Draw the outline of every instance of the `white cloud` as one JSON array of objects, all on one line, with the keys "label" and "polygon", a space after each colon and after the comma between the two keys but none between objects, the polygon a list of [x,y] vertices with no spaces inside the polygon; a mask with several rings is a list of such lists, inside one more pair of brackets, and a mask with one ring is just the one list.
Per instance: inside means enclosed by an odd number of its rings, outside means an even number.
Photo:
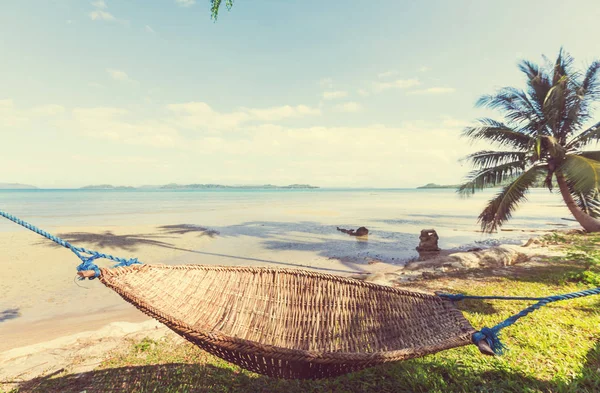
[{"label": "white cloud", "polygon": [[331,100],[341,98],[347,97],[348,95],[349,94],[345,91],[327,91],[323,92],[323,98],[327,100]]},{"label": "white cloud", "polygon": [[94,21],[102,21],[114,23],[119,23],[123,25],[128,26],[130,21],[119,19],[109,12],[107,11],[108,7],[104,0],[97,0],[90,3],[95,9],[88,14],[90,18]]},{"label": "white cloud", "polygon": [[100,10],[95,10],[91,12],[90,11],[89,16],[90,18],[95,21],[100,20],[110,22],[116,22],[117,18],[110,13],[106,11]]},{"label": "white cloud", "polygon": [[241,108],[251,116],[252,120],[269,122],[272,121],[278,121],[287,118],[292,118],[310,115],[319,115],[321,110],[303,105],[294,106],[286,105],[284,106],[274,107],[262,109],[255,109]]},{"label": "white cloud", "polygon": [[179,5],[180,6],[185,7],[189,7],[195,4],[197,2],[194,0],[175,0],[175,3]]},{"label": "white cloud", "polygon": [[77,119],[91,118],[94,119],[104,118],[105,119],[110,118],[114,118],[128,113],[128,111],[124,109],[120,108],[108,107],[96,107],[92,108],[76,108],[72,110],[73,116]]},{"label": "white cloud", "polygon": [[46,117],[50,117],[59,115],[65,113],[65,109],[62,105],[52,104],[42,105],[24,109],[20,109],[15,106],[13,100],[9,99],[0,100],[0,133],[2,132],[2,128],[20,127],[25,126],[36,119],[44,121]]},{"label": "white cloud", "polygon": [[95,82],[89,82],[88,85],[89,87],[98,88],[104,88],[105,86],[99,83]]},{"label": "white cloud", "polygon": [[54,104],[50,104],[48,105],[43,105],[35,107],[31,109],[31,113],[35,115],[48,116],[53,116],[61,114],[65,112],[65,108],[63,106]]},{"label": "white cloud", "polygon": [[370,92],[368,90],[364,89],[360,89],[357,91],[359,95],[364,96],[369,96],[370,94]]},{"label": "white cloud", "polygon": [[319,86],[323,87],[324,88],[332,88],[333,86],[333,82],[332,78],[326,77],[328,78],[322,78],[319,82]]},{"label": "white cloud", "polygon": [[420,85],[419,79],[398,79],[390,82],[375,82],[373,85],[373,89],[375,92],[379,92],[390,89],[405,89],[413,87]]},{"label": "white cloud", "polygon": [[153,146],[167,148],[185,148],[186,144],[181,137],[178,131],[171,125],[160,119],[155,119],[140,121],[131,121],[124,118],[125,115],[130,115],[130,112],[122,108],[106,107],[98,107],[94,108],[76,108],[72,110],[73,126],[77,133],[82,133],[87,136],[121,143]]},{"label": "white cloud", "polygon": [[394,76],[398,74],[398,72],[396,71],[390,70],[392,71],[381,72],[383,73],[378,74],[378,77],[381,78],[388,78]]},{"label": "white cloud", "polygon": [[113,69],[106,69],[106,71],[112,79],[122,82],[136,83],[138,82],[129,77],[127,73],[121,70]]},{"label": "white cloud", "polygon": [[450,116],[443,116],[442,119],[442,124],[444,127],[457,128],[462,128],[466,127],[469,123],[463,120],[456,119]]},{"label": "white cloud", "polygon": [[149,33],[155,33],[155,32],[149,25],[145,25],[145,31]]},{"label": "white cloud", "polygon": [[409,92],[408,94],[421,95],[432,95],[447,94],[452,93],[456,91],[457,90],[453,88],[443,87],[431,87],[433,88],[422,89]]},{"label": "white cloud", "polygon": [[106,9],[107,7],[105,1],[101,0],[95,0],[97,1],[92,1],[91,4],[94,7],[100,9]]},{"label": "white cloud", "polygon": [[431,68],[427,66],[422,66],[417,70],[420,72],[427,72],[431,70]]},{"label": "white cloud", "polygon": [[359,103],[355,102],[347,102],[335,106],[334,109],[339,112],[356,112],[361,111],[362,107]]},{"label": "white cloud", "polygon": [[295,118],[320,114],[320,110],[303,105],[292,106],[288,105],[276,107],[264,108],[241,108],[237,111],[225,113],[218,112],[211,108],[207,103],[201,102],[191,102],[179,104],[171,104],[166,107],[175,115],[174,123],[182,127],[189,128],[205,128],[211,130],[234,129],[247,122],[270,122],[277,121],[289,118]]},{"label": "white cloud", "polygon": [[[6,127],[7,128],[12,127],[16,127],[24,125],[29,120],[21,113],[16,109],[12,100],[10,99],[4,99],[0,101],[0,127]],[[0,128],[0,134],[4,131]]]}]

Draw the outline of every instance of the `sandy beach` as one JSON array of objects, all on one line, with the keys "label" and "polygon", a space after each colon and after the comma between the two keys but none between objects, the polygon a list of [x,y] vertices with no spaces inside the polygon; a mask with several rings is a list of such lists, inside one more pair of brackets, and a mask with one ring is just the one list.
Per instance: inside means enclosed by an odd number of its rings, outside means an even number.
[{"label": "sandy beach", "polygon": [[[2,283],[0,290],[1,307],[3,315],[0,327],[0,351],[47,340],[84,330],[95,329],[114,321],[134,322],[144,320],[145,316],[97,281],[80,281],[75,279],[79,259],[68,250],[57,246],[51,242],[25,230],[18,230],[15,226],[16,232],[0,233]],[[364,271],[371,265],[321,256],[317,253],[294,250],[267,250],[251,237],[242,236],[231,239],[223,239],[204,230],[192,227],[162,228],[151,226],[129,227],[73,227],[53,228],[54,232],[77,245],[124,257],[136,257],[141,261],[158,264],[197,263],[221,265],[283,266],[297,268],[306,268],[346,275]],[[350,242],[356,239],[346,239],[334,233],[333,235]],[[112,266],[105,261],[100,261],[101,266]]]},{"label": "sandy beach", "polygon": [[[421,275],[419,253],[415,251],[421,229],[432,227],[437,229],[444,255],[472,248],[485,248],[503,243],[522,244],[530,237],[545,233],[554,228],[564,227],[560,219],[563,210],[554,208],[546,202],[540,205],[532,204],[515,219],[509,230],[490,235],[479,234],[468,201],[460,205],[450,200],[426,207],[433,200],[440,198],[436,194],[368,193],[372,206],[359,203],[367,195],[363,192],[353,194],[327,193],[304,196],[264,196],[224,202],[220,196],[195,211],[186,199],[176,209],[153,211],[154,203],[144,206],[122,199],[132,197],[125,193],[111,195],[120,205],[103,206],[99,199],[94,206],[106,213],[78,215],[78,211],[56,198],[56,205],[44,205],[11,206],[24,218],[75,245],[125,258],[134,257],[147,264],[194,264],[268,266],[304,269],[359,278],[392,286],[397,281],[410,288],[405,279],[412,274]],[[124,337],[168,334],[165,328],[157,329],[157,324],[96,280],[76,281],[76,266],[81,262],[72,252],[4,219],[0,224],[0,313],[0,378],[32,377],[61,367],[79,357],[85,358],[88,369],[108,349],[115,347]],[[357,238],[338,231],[336,227],[355,228],[365,225],[370,231],[368,238]],[[446,206],[451,203],[459,207],[449,214]],[[98,260],[100,266],[111,267],[110,261]],[[112,342],[105,349],[97,342]],[[430,265],[422,265],[423,269],[435,272]],[[412,261],[405,271],[399,273],[400,268]],[[29,208],[33,213],[18,211]]]}]

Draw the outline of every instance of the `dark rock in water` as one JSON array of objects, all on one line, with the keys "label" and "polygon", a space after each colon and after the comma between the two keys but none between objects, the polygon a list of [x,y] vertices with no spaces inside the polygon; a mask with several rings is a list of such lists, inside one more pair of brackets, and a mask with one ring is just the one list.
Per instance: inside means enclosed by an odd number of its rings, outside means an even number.
[{"label": "dark rock in water", "polygon": [[420,252],[427,251],[440,251],[438,244],[439,237],[434,229],[425,229],[421,231],[419,246],[415,249]]},{"label": "dark rock in water", "polygon": [[369,231],[366,227],[362,226],[357,229],[358,230],[350,229],[350,230],[337,227],[337,230],[344,233],[348,234],[352,236],[360,236],[358,237],[364,236],[368,236]]}]

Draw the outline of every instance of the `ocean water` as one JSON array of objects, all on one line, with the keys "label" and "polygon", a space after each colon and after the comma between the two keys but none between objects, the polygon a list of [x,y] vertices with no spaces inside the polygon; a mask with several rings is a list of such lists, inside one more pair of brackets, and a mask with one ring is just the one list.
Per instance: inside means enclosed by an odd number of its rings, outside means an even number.
[{"label": "ocean water", "polygon": [[[440,234],[442,247],[471,246],[475,244],[491,244],[504,241],[517,242],[531,235],[531,230],[547,230],[572,227],[577,227],[558,194],[539,189],[531,190],[527,201],[514,213],[513,218],[498,233],[490,235],[480,233],[477,218],[486,202],[493,196],[495,190],[487,190],[469,198],[463,198],[450,189],[327,189],[293,190],[227,189],[217,190],[0,190],[0,210],[6,211],[43,228],[146,225],[198,225],[217,230],[225,236],[252,236],[267,239],[283,236],[287,233],[306,233],[314,235],[331,235],[337,226],[351,228],[366,226],[372,232],[369,239],[374,248],[392,242],[395,250],[414,250],[415,240],[421,229],[435,228]],[[15,231],[15,224],[0,219],[0,231]]]}]

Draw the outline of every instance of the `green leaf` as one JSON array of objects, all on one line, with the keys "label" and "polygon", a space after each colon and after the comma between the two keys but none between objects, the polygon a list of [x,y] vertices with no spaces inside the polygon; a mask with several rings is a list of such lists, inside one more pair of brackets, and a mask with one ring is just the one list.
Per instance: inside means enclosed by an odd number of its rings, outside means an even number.
[{"label": "green leaf", "polygon": [[482,140],[500,145],[522,150],[527,150],[536,141],[533,137],[513,129],[500,122],[490,119],[479,119],[479,126],[468,127],[464,130],[462,135],[474,141]]},{"label": "green leaf", "polygon": [[581,148],[588,144],[592,142],[596,142],[600,140],[600,122],[596,123],[596,124],[575,136],[566,146],[568,148]]},{"label": "green leaf", "polygon": [[526,194],[530,188],[545,171],[544,167],[532,167],[518,176],[499,193],[494,199],[490,200],[487,206],[479,217],[479,221],[484,232],[493,232],[505,222],[511,218],[512,214],[517,208],[519,203],[526,200]]},{"label": "green leaf", "polygon": [[489,187],[493,187],[500,184],[513,177],[521,174],[524,169],[525,165],[524,161],[519,160],[491,167],[473,171],[467,176],[467,181],[458,188],[457,192],[465,196],[472,194],[477,190],[480,190]]},{"label": "green leaf", "polygon": [[494,151],[484,150],[469,155],[464,158],[464,160],[469,161],[475,168],[487,168],[511,162],[520,161],[525,161],[527,156],[526,152],[506,151]]},{"label": "green leaf", "polygon": [[586,194],[600,188],[600,162],[582,155],[568,155],[559,168],[559,171],[563,173],[572,186],[575,192]]}]

